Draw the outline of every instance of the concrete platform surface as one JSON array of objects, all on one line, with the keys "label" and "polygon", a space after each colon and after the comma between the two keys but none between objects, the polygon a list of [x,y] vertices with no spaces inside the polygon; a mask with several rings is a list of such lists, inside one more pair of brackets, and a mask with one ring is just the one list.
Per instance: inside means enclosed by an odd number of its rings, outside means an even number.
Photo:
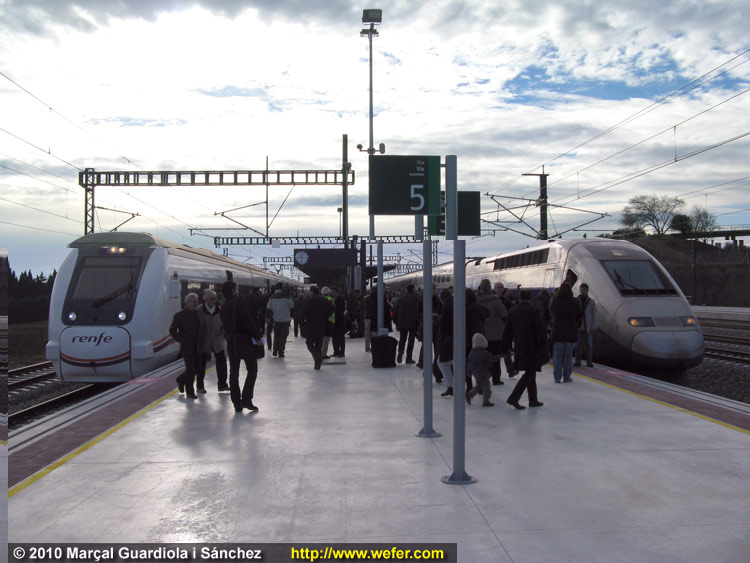
[{"label": "concrete platform surface", "polygon": [[541,408],[517,411],[504,403],[513,385],[493,387],[495,408],[482,408],[480,396],[466,410],[466,471],[478,480],[472,485],[446,485],[440,479],[451,473],[453,400],[439,397],[443,387],[433,383],[434,427],[443,437],[426,439],[415,436],[422,427],[422,373],[412,365],[373,370],[361,340],[347,340],[347,359],[331,359],[317,372],[302,340],[291,337],[284,360],[267,356],[261,363],[255,400],[261,412],[234,414],[228,393],[217,393],[214,373],[207,377],[209,393],[192,402],[176,393],[48,474],[16,492],[9,500],[9,541],[18,542],[457,542],[459,562],[607,561],[748,562],[750,554],[750,433],[578,376],[572,384],[554,384],[549,365],[538,377]]}]

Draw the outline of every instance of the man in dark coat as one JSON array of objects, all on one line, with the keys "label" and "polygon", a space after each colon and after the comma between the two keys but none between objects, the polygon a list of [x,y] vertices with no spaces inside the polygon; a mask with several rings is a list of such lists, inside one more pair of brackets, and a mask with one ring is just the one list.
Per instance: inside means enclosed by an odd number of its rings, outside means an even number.
[{"label": "man in dark coat", "polygon": [[362,336],[363,328],[362,306],[360,289],[355,289],[349,296],[346,303],[347,315],[351,324],[351,328],[349,333],[351,338],[357,338]]},{"label": "man in dark coat", "polygon": [[[432,287],[432,333],[433,355],[433,375],[438,383],[443,382],[443,376],[438,365],[439,330],[438,321],[442,311],[442,304],[440,299],[437,294],[437,288],[434,284]],[[423,368],[423,360],[425,343],[423,342],[424,328],[420,323],[420,328],[417,336],[422,342],[417,363],[418,368]],[[417,313],[421,323],[423,319],[424,308],[423,307],[423,299],[420,299]]]},{"label": "man in dark coat", "polygon": [[[253,411],[259,411],[258,407],[253,404],[254,388],[257,378],[258,366],[257,362],[258,352],[255,348],[263,346],[262,333],[257,321],[257,310],[253,310],[248,298],[238,296],[236,283],[227,280],[222,287],[222,292],[226,299],[221,311],[221,317],[227,344],[230,362],[229,377],[230,396],[236,412],[242,412],[243,407]],[[239,379],[240,364],[243,359],[245,363],[247,374],[242,390],[240,392]]]},{"label": "man in dark coat", "polygon": [[567,282],[563,282],[556,295],[552,299],[550,304],[551,324],[550,336],[554,347],[554,363],[553,376],[556,383],[572,382],[573,349],[578,338],[578,328],[581,318],[581,302],[574,297],[571,287]]},{"label": "man in dark coat", "polygon": [[[496,282],[493,287],[493,293],[499,298],[500,298],[508,313],[515,304],[509,304],[511,302],[503,298],[505,291],[505,285],[501,282]],[[515,366],[509,350],[507,350],[502,355],[509,378],[511,378],[518,374],[518,371]]]},{"label": "man in dark coat", "polygon": [[332,339],[333,351],[334,357],[342,358],[345,357],[346,333],[346,323],[347,319],[346,310],[346,301],[344,297],[338,293],[338,288],[331,288],[332,297],[334,301],[335,312],[335,316]]},{"label": "man in dark coat", "polygon": [[513,342],[519,368],[525,371],[506,402],[518,409],[525,409],[518,402],[525,390],[528,391],[529,407],[539,407],[544,404],[538,400],[536,381],[537,361],[537,351],[544,348],[544,333],[539,316],[530,303],[531,295],[530,289],[520,289],[520,303],[510,311],[504,330],[503,336],[502,349],[507,350]]},{"label": "man in dark coat", "polygon": [[403,360],[404,349],[406,345],[406,364],[415,364],[415,362],[412,358],[416,334],[419,327],[419,316],[418,311],[421,300],[420,296],[415,293],[415,285],[409,284],[406,289],[406,294],[398,298],[395,307],[395,315],[396,327],[400,334],[399,339],[397,360],[400,364]]},{"label": "man in dark coat", "polygon": [[319,370],[322,363],[322,355],[321,348],[324,335],[325,337],[329,317],[334,313],[335,309],[334,304],[320,294],[320,289],[314,285],[310,287],[310,296],[304,303],[300,316],[300,324],[302,332],[302,336],[306,338],[306,343],[307,347],[314,359],[314,369]]},{"label": "man in dark coat", "polygon": [[210,289],[205,289],[203,296],[204,301],[197,309],[200,318],[205,328],[200,345],[200,351],[199,364],[197,372],[196,385],[198,393],[207,393],[204,384],[206,366],[210,355],[214,355],[219,391],[229,391],[230,389],[227,383],[227,369],[225,351],[225,341],[221,321],[221,307],[217,302],[217,293]]},{"label": "man in dark coat", "polygon": [[186,392],[186,397],[192,399],[198,398],[193,387],[200,357],[200,344],[203,338],[204,327],[198,314],[198,294],[190,293],[185,296],[185,305],[183,309],[175,314],[169,329],[170,336],[180,344],[180,350],[186,370],[176,378],[179,392]]}]

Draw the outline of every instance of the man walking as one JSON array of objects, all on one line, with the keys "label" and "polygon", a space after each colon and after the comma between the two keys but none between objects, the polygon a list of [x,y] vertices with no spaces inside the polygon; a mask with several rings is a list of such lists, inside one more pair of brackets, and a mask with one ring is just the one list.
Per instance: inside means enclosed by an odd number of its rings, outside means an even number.
[{"label": "man walking", "polygon": [[396,327],[399,332],[398,354],[397,358],[398,364],[403,361],[404,350],[406,346],[406,364],[413,364],[416,362],[412,359],[413,353],[414,343],[419,325],[419,317],[418,310],[421,300],[420,296],[415,293],[415,285],[409,284],[406,289],[406,293],[398,298],[395,308],[395,315]]},{"label": "man walking", "polygon": [[314,360],[314,369],[319,370],[322,363],[322,345],[323,339],[326,333],[329,316],[334,313],[334,305],[332,302],[320,295],[320,289],[314,285],[309,288],[310,297],[304,303],[300,316],[300,324],[302,332],[302,336],[306,338],[306,345]]},{"label": "man walking", "polygon": [[508,349],[512,341],[515,349],[517,364],[524,372],[511,394],[505,402],[520,410],[526,408],[518,404],[523,392],[527,390],[530,407],[540,407],[544,404],[538,400],[536,378],[537,364],[536,366],[537,350],[544,348],[544,334],[539,317],[530,303],[531,293],[529,289],[523,288],[519,292],[520,303],[510,311],[505,327],[502,345],[504,349]]},{"label": "man walking", "polygon": [[283,285],[280,281],[275,287],[275,292],[270,296],[266,308],[271,311],[271,317],[273,320],[273,356],[277,356],[281,358],[285,357],[285,347],[289,332],[292,313],[295,306],[295,302],[283,289]]},{"label": "man walking", "polygon": [[196,386],[198,393],[206,393],[204,382],[206,367],[210,355],[214,354],[218,385],[218,391],[230,391],[227,382],[227,369],[225,351],[225,342],[223,334],[221,319],[221,308],[217,302],[217,295],[212,289],[205,289],[203,294],[204,302],[198,308],[198,313],[205,328],[200,344],[200,361],[197,376]]},{"label": "man walking", "polygon": [[[254,348],[258,346],[263,346],[262,334],[257,322],[257,311],[253,311],[247,299],[238,296],[236,283],[231,281],[225,281],[222,287],[222,292],[226,299],[222,311],[222,321],[227,341],[230,364],[229,376],[230,396],[236,412],[242,412],[243,407],[253,411],[259,411],[258,407],[254,405],[253,400],[258,368],[257,361],[258,353]],[[239,376],[240,364],[244,359],[247,375],[241,391],[239,384]]]}]

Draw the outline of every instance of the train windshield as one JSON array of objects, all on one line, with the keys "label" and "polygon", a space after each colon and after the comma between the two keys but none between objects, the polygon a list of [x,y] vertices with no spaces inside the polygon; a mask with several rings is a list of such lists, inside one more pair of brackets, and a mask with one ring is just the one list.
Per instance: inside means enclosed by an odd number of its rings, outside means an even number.
[{"label": "train windshield", "polygon": [[141,265],[141,257],[126,256],[116,257],[101,257],[97,256],[83,258],[73,293],[73,299],[96,300],[103,303],[118,300],[125,300],[135,295],[135,285]]},{"label": "train windshield", "polygon": [[676,295],[677,291],[670,282],[656,269],[651,261],[645,260],[638,260],[628,261],[619,260],[615,261],[601,261],[621,295]]}]

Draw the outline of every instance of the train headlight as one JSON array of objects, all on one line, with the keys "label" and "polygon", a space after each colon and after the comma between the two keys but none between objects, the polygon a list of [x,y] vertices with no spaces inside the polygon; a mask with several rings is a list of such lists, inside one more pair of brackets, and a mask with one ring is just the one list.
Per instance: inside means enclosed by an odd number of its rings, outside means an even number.
[{"label": "train headlight", "polygon": [[684,316],[679,318],[683,327],[696,327],[698,326],[698,322],[696,318],[692,316]]},{"label": "train headlight", "polygon": [[127,318],[127,313],[123,312],[125,311],[121,311],[117,313],[117,318],[120,322],[124,322]]},{"label": "train headlight", "polygon": [[654,320],[650,317],[632,317],[628,319],[628,324],[633,327],[654,327],[655,325]]},{"label": "train headlight", "polygon": [[73,311],[72,311],[68,313],[67,317],[69,321],[74,322],[77,320],[77,314]]}]

